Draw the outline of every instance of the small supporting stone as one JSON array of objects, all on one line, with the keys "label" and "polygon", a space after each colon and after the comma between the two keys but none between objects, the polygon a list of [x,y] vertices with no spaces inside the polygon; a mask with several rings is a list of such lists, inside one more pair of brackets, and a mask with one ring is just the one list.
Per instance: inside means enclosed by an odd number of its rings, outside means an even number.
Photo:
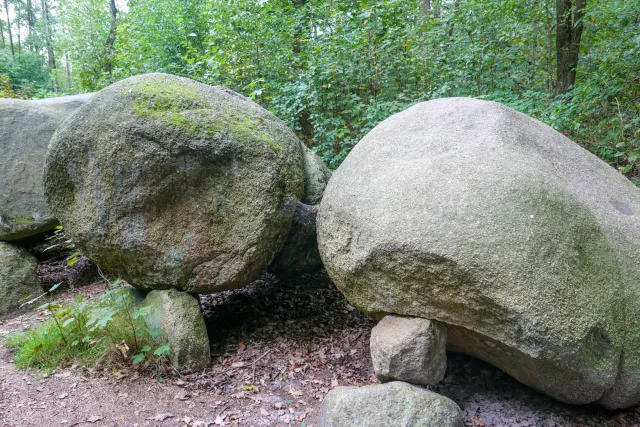
[{"label": "small supporting stone", "polygon": [[390,315],[385,317],[373,328],[370,341],[371,353],[375,374],[382,383],[395,380],[404,381],[414,384],[427,385],[434,385],[440,382],[444,377],[446,369],[446,349],[447,333],[445,325],[428,319]]},{"label": "small supporting stone", "polygon": [[361,387],[338,387],[327,394],[322,404],[321,427],[370,427],[393,426],[448,427],[463,427],[463,419],[461,410],[453,401],[439,394],[402,382],[393,382],[381,385],[377,384]]},{"label": "small supporting stone", "polygon": [[162,335],[157,339],[164,342],[168,341],[171,349],[171,360],[174,367],[179,368],[185,367],[191,371],[199,371],[205,369],[210,363],[210,353],[209,342],[205,322],[197,299],[192,295],[172,289],[173,290],[155,290],[149,293],[142,304],[146,306],[151,306],[152,310],[146,317],[147,324],[151,328],[161,329]]}]

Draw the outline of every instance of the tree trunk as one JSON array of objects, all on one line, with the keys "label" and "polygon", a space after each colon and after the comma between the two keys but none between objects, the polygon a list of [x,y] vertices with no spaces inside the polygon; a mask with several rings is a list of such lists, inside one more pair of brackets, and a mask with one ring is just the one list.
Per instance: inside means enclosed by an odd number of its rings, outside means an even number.
[{"label": "tree trunk", "polygon": [[428,15],[431,10],[431,0],[422,0],[422,10],[425,15]]},{"label": "tree trunk", "polygon": [[[301,54],[303,52],[305,25],[309,17],[306,11],[304,17],[296,22],[294,32],[293,59],[293,65],[294,69],[300,72],[306,67],[306,62]],[[301,132],[299,136],[310,146],[314,132],[314,127],[311,121],[310,112],[307,105],[298,115],[298,121]],[[293,3],[296,8],[300,9],[305,7],[307,0],[293,0]]]},{"label": "tree trunk", "polygon": [[[19,56],[22,52],[21,51],[21,38],[20,27],[19,23],[16,27],[17,31],[17,42],[18,52]],[[15,24],[15,19],[14,22]]]},{"label": "tree trunk", "polygon": [[26,3],[27,20],[28,30],[28,34],[31,46],[34,52],[38,52],[40,49],[36,45],[34,41],[34,35],[36,31],[36,21],[35,14],[33,8],[32,0],[27,0]]},{"label": "tree trunk", "polygon": [[115,4],[115,0],[109,0],[110,10],[110,28],[106,44],[104,69],[110,76],[112,72],[112,60],[115,41],[116,35],[116,20],[118,11]]},{"label": "tree trunk", "polygon": [[586,0],[556,0],[556,15],[557,19],[556,26],[556,53],[557,63],[556,92],[560,94],[566,93],[575,82],[576,78],[576,69],[578,64],[580,43],[584,25],[583,20],[586,4]]},{"label": "tree trunk", "polygon": [[4,22],[0,20],[0,36],[2,40],[2,47],[3,49],[6,48],[6,45],[4,33]]},{"label": "tree trunk", "polygon": [[5,12],[6,12],[7,20],[7,26],[9,38],[9,41],[12,55],[14,56],[15,54],[13,43],[11,28],[11,23],[9,14],[8,1],[9,0],[4,0]]},{"label": "tree trunk", "polygon": [[71,72],[69,59],[68,54],[65,54],[66,78],[67,76],[67,87],[69,91],[72,89],[71,78]]},{"label": "tree trunk", "polygon": [[57,75],[55,75],[54,70],[56,70],[56,65],[52,39],[51,30],[48,7],[47,0],[41,0],[42,15],[44,20],[46,45],[47,50],[48,62],[48,66],[51,73],[54,74],[54,92],[57,92]]}]

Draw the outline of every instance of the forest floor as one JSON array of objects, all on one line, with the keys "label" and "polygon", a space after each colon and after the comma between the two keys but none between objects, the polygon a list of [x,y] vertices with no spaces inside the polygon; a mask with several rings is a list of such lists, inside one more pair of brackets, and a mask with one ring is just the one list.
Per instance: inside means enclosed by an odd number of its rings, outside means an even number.
[{"label": "forest floor", "polygon": [[[39,312],[30,312],[0,322],[0,426],[236,426],[319,426],[321,401],[328,391],[339,385],[364,385],[376,382],[371,365],[368,343],[373,322],[349,305],[324,274],[314,274],[291,280],[278,280],[270,276],[240,290],[201,297],[212,347],[212,365],[202,373],[140,372],[132,368],[82,370],[73,366],[59,369],[48,375],[37,372],[17,371],[12,362],[12,351],[1,344],[1,338],[12,332],[26,330],[47,318]],[[453,399],[463,409],[466,426],[476,427],[495,426],[591,427],[640,426],[640,415],[637,411],[609,412],[595,405],[579,407],[561,404],[520,384],[496,368],[464,355],[450,354],[444,382],[432,389]],[[90,297],[100,295],[105,288],[99,282],[77,290],[68,289],[56,295],[56,299],[71,299],[79,291]]]}]

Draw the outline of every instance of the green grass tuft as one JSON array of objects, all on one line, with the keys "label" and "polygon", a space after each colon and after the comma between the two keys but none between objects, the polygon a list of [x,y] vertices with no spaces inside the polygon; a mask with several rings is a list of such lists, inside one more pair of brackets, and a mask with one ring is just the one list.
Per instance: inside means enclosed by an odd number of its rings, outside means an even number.
[{"label": "green grass tuft", "polygon": [[131,293],[125,288],[115,288],[107,291],[98,301],[91,303],[84,301],[80,293],[75,303],[64,305],[48,303],[39,308],[50,314],[51,318],[33,329],[24,332],[9,335],[4,341],[7,346],[16,349],[15,364],[20,369],[37,369],[49,373],[57,367],[72,364],[82,368],[107,368],[119,365],[139,364],[150,365],[163,364],[170,352],[166,343],[158,343],[155,338],[160,335],[160,331],[153,331],[149,329],[144,319],[150,309],[137,306]]}]

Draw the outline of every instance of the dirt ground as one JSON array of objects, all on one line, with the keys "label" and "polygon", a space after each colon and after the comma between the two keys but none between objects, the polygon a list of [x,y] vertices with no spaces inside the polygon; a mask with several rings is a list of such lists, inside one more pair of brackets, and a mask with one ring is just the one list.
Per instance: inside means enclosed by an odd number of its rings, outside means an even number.
[{"label": "dirt ground", "polygon": [[[283,426],[319,426],[321,400],[328,391],[339,385],[364,385],[376,382],[371,366],[368,345],[370,330],[375,323],[347,304],[324,274],[317,274],[286,281],[267,277],[241,290],[201,297],[211,342],[213,359],[210,368],[201,373],[178,372],[158,374],[127,369],[106,371],[99,369],[81,370],[73,366],[58,370],[48,376],[35,372],[16,371],[12,363],[12,352],[0,343],[0,426]],[[446,378],[434,390],[453,399],[463,409],[466,426],[551,426],[640,426],[640,415],[634,409],[616,413],[606,411],[594,405],[575,407],[561,404],[525,387],[497,369],[465,355],[450,354]],[[45,317],[35,311],[0,322],[0,339],[13,331],[23,330],[42,321]],[[104,286],[97,283],[80,289],[83,294],[91,296],[102,292]],[[55,297],[59,300],[72,298],[78,290],[67,289]]]}]

